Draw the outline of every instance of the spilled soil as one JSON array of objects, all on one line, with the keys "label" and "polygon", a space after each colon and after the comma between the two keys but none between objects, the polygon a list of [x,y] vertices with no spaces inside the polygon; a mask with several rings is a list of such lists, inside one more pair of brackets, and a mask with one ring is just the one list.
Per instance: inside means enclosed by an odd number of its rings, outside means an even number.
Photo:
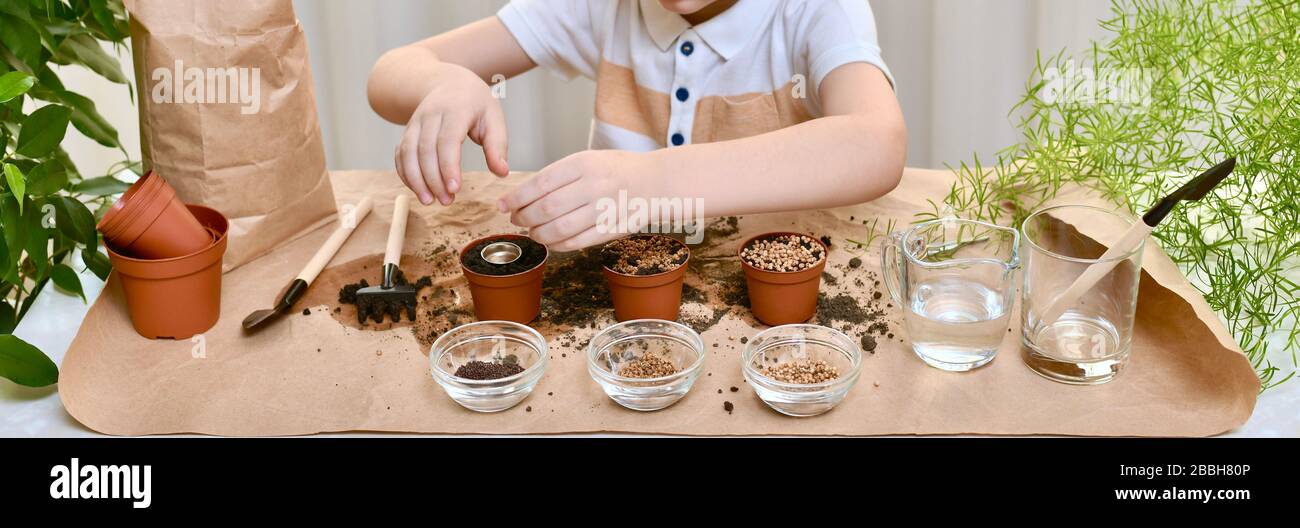
[{"label": "spilled soil", "polygon": [[[348,304],[348,293],[364,281],[378,281],[383,255],[373,255],[328,268],[303,304],[318,302],[330,305],[329,314],[342,324],[367,330],[385,330],[397,327],[408,327],[425,352],[436,338],[453,327],[475,321],[471,295],[460,270],[459,245],[488,233],[445,234],[443,230],[430,230],[415,254],[403,256],[401,269],[426,287],[420,291],[416,321],[357,324],[354,306]],[[750,315],[747,287],[736,249],[741,239],[743,217],[724,217],[707,224],[702,242],[692,245],[683,292],[679,321],[701,333],[713,331],[706,339],[712,347],[743,348],[748,334],[765,327]],[[599,330],[616,322],[602,270],[604,264],[600,246],[576,252],[550,254],[543,280],[543,296],[540,317],[530,324],[556,345],[553,360],[576,355]],[[829,253],[831,264],[827,266],[818,303],[818,313],[811,322],[837,328],[859,341],[865,352],[873,354],[881,341],[893,338],[887,308],[893,307],[881,299],[879,276],[848,249],[833,248]],[[720,324],[731,319],[743,324]],[[329,290],[338,295],[323,296]]]}]

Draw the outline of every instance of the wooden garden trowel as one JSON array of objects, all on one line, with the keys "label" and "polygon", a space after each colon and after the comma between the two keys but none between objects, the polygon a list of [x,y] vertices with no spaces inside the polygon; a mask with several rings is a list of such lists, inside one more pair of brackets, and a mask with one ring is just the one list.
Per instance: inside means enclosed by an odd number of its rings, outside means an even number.
[{"label": "wooden garden trowel", "polygon": [[339,225],[334,232],[322,245],[314,256],[304,267],[298,275],[281,294],[276,304],[271,308],[255,311],[244,319],[242,325],[245,331],[251,331],[289,311],[294,303],[305,294],[309,286],[333,257],[359,224],[368,214],[372,207],[371,197],[365,197],[347,214],[339,216]]}]

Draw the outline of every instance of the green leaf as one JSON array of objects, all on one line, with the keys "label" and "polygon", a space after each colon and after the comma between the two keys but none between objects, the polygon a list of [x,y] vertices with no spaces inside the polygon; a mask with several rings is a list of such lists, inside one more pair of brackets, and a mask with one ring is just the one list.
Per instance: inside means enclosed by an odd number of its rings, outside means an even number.
[{"label": "green leaf", "polygon": [[126,190],[131,185],[110,176],[103,176],[83,180],[72,187],[72,192],[88,196],[105,196],[120,193]]},{"label": "green leaf", "polygon": [[69,181],[68,172],[60,161],[52,159],[33,168],[27,175],[27,194],[31,196],[47,196],[55,193],[66,187]]},{"label": "green leaf", "polygon": [[81,282],[75,270],[65,264],[59,263],[51,271],[51,277],[56,287],[67,292],[76,294],[85,302],[85,296],[83,291]]},{"label": "green leaf", "polygon": [[48,224],[47,216],[52,212],[47,204],[40,203],[33,201],[23,214],[23,228],[28,231],[25,248],[27,255],[26,261],[32,266],[35,272],[30,278],[40,278],[45,276],[50,267],[49,241],[51,236],[54,232]]},{"label": "green leaf", "polygon": [[48,156],[49,159],[56,160],[61,163],[66,170],[70,181],[75,181],[83,178],[78,171],[73,161],[65,150],[61,147],[55,149],[53,153]]},{"label": "green leaf", "polygon": [[[125,16],[120,19],[115,16],[119,11],[121,6],[119,2],[113,5],[107,0],[90,0],[89,2],[93,20],[106,37],[111,40],[122,40],[127,36],[127,32],[124,21]],[[89,25],[90,21],[86,21]]]},{"label": "green leaf", "polygon": [[0,335],[0,376],[9,379],[18,384],[33,387],[44,387],[58,382],[58,370],[57,365],[35,347],[13,335]]},{"label": "green leaf", "polygon": [[101,46],[100,42],[88,33],[72,34],[65,39],[56,51],[55,56],[58,58],[78,63],[84,66],[112,82],[120,84],[127,84],[127,79],[123,73],[120,64],[116,58],[108,54]]},{"label": "green leaf", "polygon": [[17,203],[12,195],[2,195],[0,199],[0,226],[19,226],[14,229],[2,229],[8,251],[6,258],[7,263],[5,281],[12,283],[18,283],[17,264],[26,245],[28,231],[22,228],[22,216],[18,209]]},{"label": "green leaf", "polygon": [[89,246],[97,244],[94,216],[81,201],[66,196],[55,196],[51,198],[56,207],[56,218],[59,231],[71,239]]},{"label": "green leaf", "polygon": [[35,283],[20,307],[17,318],[20,322],[34,303],[49,281],[48,277],[44,277]]},{"label": "green leaf", "polygon": [[93,101],[79,94],[68,91],[62,91],[57,94],[61,101],[72,108],[71,122],[82,134],[104,146],[112,148],[120,148],[120,143],[117,131],[97,110]]},{"label": "green leaf", "polygon": [[48,154],[56,148],[64,138],[70,120],[71,112],[69,108],[60,105],[50,104],[36,110],[23,121],[18,138],[16,153],[31,158],[39,158]]},{"label": "green leaf", "polygon": [[16,17],[5,15],[0,15],[0,27],[4,27],[0,34],[0,42],[23,64],[33,70],[42,64],[41,56],[42,50],[41,35],[32,25]]},{"label": "green leaf", "polygon": [[0,103],[7,102],[26,93],[36,82],[36,78],[26,73],[18,71],[13,71],[0,76]]},{"label": "green leaf", "polygon": [[82,248],[81,252],[82,258],[88,268],[101,280],[106,281],[112,269],[111,263],[107,256],[95,249]]},{"label": "green leaf", "polygon": [[17,203],[18,211],[21,215],[23,211],[23,205],[26,194],[26,180],[20,169],[15,165],[11,163],[4,163],[3,168],[6,182],[9,190],[14,196]]},{"label": "green leaf", "polygon": [[0,334],[11,334],[17,323],[16,316],[16,309],[6,300],[0,298]]},{"label": "green leaf", "polygon": [[11,280],[10,273],[13,268],[13,263],[10,258],[6,237],[0,235],[0,281],[8,282],[12,284],[17,282],[16,274]]}]

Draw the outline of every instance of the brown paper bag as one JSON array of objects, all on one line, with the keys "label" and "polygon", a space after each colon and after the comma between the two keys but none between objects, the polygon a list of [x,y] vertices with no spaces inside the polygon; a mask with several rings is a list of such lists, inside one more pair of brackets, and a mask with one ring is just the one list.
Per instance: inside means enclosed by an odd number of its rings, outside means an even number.
[{"label": "brown paper bag", "polygon": [[336,210],[326,167],[305,38],[289,0],[127,0],[140,108],[141,145],[146,167],[155,170],[175,188],[182,201],[214,207],[230,219],[230,240],[224,263],[227,272],[310,230]]}]

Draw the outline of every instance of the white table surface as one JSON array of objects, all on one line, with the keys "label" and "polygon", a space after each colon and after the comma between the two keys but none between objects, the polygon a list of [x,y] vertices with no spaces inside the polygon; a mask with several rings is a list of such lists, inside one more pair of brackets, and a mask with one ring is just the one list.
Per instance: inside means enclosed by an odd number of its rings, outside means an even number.
[{"label": "white table surface", "polygon": [[[80,424],[65,411],[57,393],[57,385],[44,388],[27,388],[0,377],[0,437],[69,437],[102,436]],[[104,283],[88,271],[82,271],[81,277],[88,303],[75,296],[58,290],[50,285],[40,294],[14,334],[39,348],[61,364],[65,353],[89,307],[102,289]],[[1240,437],[1300,437],[1300,379],[1294,379],[1261,394],[1249,422],[1226,435]],[[83,268],[79,261],[73,264],[74,270]]]}]

